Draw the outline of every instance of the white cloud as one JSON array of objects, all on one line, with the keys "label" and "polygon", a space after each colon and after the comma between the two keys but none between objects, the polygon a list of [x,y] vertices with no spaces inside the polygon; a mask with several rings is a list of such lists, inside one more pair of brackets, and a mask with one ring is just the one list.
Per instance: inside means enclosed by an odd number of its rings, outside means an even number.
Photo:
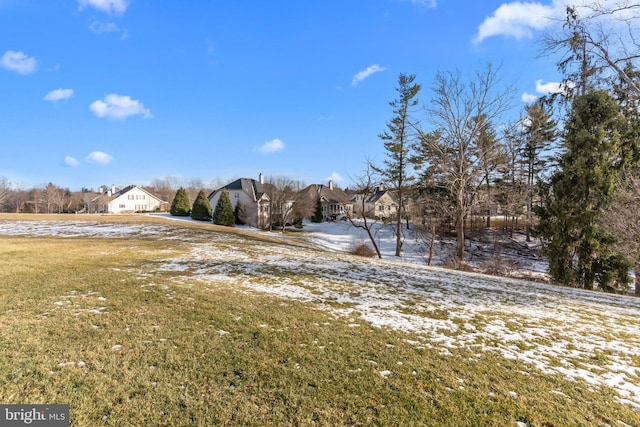
[{"label": "white cloud", "polygon": [[561,83],[557,82],[551,82],[543,83],[543,80],[536,80],[536,92],[545,95],[550,94],[561,93],[562,92]]},{"label": "white cloud", "polygon": [[140,101],[131,99],[129,96],[121,96],[117,94],[109,94],[102,100],[94,101],[88,108],[98,117],[116,120],[123,120],[130,116],[141,115],[146,119],[153,117],[149,109],[145,108],[143,104]]},{"label": "white cloud", "polygon": [[[628,19],[638,18],[638,11],[636,7],[630,7],[634,2],[627,0],[609,0],[596,2],[592,0],[546,0],[547,4],[543,4],[539,1],[515,1],[504,3],[495,10],[492,15],[487,17],[478,28],[478,32],[474,39],[474,43],[479,43],[490,37],[500,35],[520,39],[533,37],[533,33],[554,25],[562,25],[566,18],[566,8],[569,4],[574,7],[578,15],[583,19],[589,17],[595,25],[605,23],[606,31],[619,34],[622,39],[629,30],[626,26]],[[598,7],[607,13],[594,12],[592,5],[596,3]]]},{"label": "white cloud", "polygon": [[480,43],[485,39],[494,36],[501,35],[517,39],[530,38],[533,36],[533,31],[538,31],[544,29],[553,22],[550,18],[558,13],[561,9],[557,0],[551,5],[545,5],[535,2],[523,2],[517,1],[510,3],[505,3],[498,7],[491,16],[487,17],[484,21],[478,28],[478,32],[474,39],[474,43]]},{"label": "white cloud", "polygon": [[379,64],[374,64],[359,72],[352,78],[351,86],[357,86],[361,82],[373,74],[377,72],[381,72],[385,70],[385,68],[378,65]]},{"label": "white cloud", "polygon": [[335,172],[333,172],[330,176],[326,178],[326,181],[332,181],[335,183],[339,183],[344,181],[344,179],[339,173]]},{"label": "white cloud", "polygon": [[37,61],[34,57],[29,57],[22,52],[9,50],[4,53],[4,54],[0,59],[0,65],[4,68],[24,75],[33,73],[36,69]]},{"label": "white cloud", "polygon": [[108,164],[109,163],[113,160],[112,156],[106,153],[98,151],[96,151],[91,153],[86,157],[86,161],[90,163]]},{"label": "white cloud", "polygon": [[54,102],[58,102],[56,101],[67,99],[73,96],[74,91],[72,90],[74,89],[61,89],[61,88],[49,92],[44,98],[44,100]]},{"label": "white cloud", "polygon": [[64,160],[64,164],[67,166],[74,167],[78,166],[79,163],[77,159],[73,157],[67,156],[66,156]]},{"label": "white cloud", "polygon": [[263,144],[263,145],[257,148],[257,150],[262,152],[265,153],[271,153],[283,150],[285,146],[284,142],[279,139],[276,138]]},{"label": "white cloud", "polygon": [[[540,79],[535,81],[535,85],[536,83],[535,91],[538,95],[528,93],[526,92],[522,94],[521,100],[526,103],[531,103],[537,100],[539,94],[543,96],[546,95],[561,93],[564,93],[563,83],[559,82],[545,82]],[[571,83],[568,83],[569,86],[572,86]]]},{"label": "white cloud", "polygon": [[114,14],[119,15],[123,14],[126,10],[128,6],[128,0],[78,0],[79,10],[82,10],[88,7],[91,7],[99,11],[110,14]]}]

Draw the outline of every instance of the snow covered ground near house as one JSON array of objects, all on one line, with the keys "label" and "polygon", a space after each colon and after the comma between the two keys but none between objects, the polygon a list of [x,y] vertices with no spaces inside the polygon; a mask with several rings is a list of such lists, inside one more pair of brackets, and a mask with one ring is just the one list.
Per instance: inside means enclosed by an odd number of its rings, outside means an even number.
[{"label": "snow covered ground near house", "polygon": [[[481,234],[475,233],[471,243],[467,242],[466,253],[468,266],[479,272],[490,272],[499,268],[500,272],[515,277],[532,279],[549,282],[546,259],[540,254],[540,241],[526,242],[523,233],[515,233],[513,240],[492,230]],[[422,264],[426,264],[429,257],[429,235],[423,236],[415,230],[403,228],[403,244],[400,258],[395,256],[396,236],[393,225],[379,222],[369,225],[380,249],[383,259]],[[337,251],[348,252],[356,246],[363,244],[373,247],[366,230],[354,226],[348,221],[314,223],[305,221],[304,230],[309,233],[305,238],[321,247]],[[438,266],[447,266],[452,264],[455,247],[455,237],[437,239],[433,249],[431,265]]]},{"label": "snow covered ground near house", "polygon": [[344,251],[363,242],[363,237],[347,223],[309,224],[299,237],[283,236],[283,240],[303,238],[330,249],[326,252],[258,241],[230,234],[191,232],[187,240],[180,225],[114,224],[70,220],[66,221],[0,221],[0,235],[72,237],[76,236],[134,238],[141,236],[186,242],[188,249],[182,256],[163,260],[157,272],[171,272],[175,286],[199,286],[206,290],[220,286],[235,286],[244,292],[262,294],[299,301],[331,312],[357,327],[356,319],[361,319],[375,326],[404,331],[413,335],[410,342],[417,346],[436,348],[444,355],[455,349],[466,349],[479,358],[485,352],[495,352],[507,358],[521,361],[532,370],[561,375],[576,382],[576,387],[606,386],[615,391],[619,401],[640,410],[640,299],[548,285],[542,283],[453,271],[424,265],[424,259],[408,250],[415,244],[407,241],[404,247],[406,254],[400,261],[393,257],[393,234],[383,228],[378,233],[385,260],[367,259],[345,255]]}]

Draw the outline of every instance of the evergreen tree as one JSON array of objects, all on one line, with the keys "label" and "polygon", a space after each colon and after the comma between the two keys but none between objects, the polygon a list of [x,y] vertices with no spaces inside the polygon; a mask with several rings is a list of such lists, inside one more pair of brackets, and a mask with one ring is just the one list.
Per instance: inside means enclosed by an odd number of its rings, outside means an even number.
[{"label": "evergreen tree", "polygon": [[213,216],[213,223],[217,225],[232,226],[235,224],[235,216],[234,212],[229,195],[228,190],[223,190],[214,211]]},{"label": "evergreen tree", "polygon": [[186,191],[182,186],[177,191],[172,202],[170,210],[170,214],[174,216],[189,216],[190,212],[190,203],[188,195]]},{"label": "evergreen tree", "polygon": [[494,174],[497,169],[505,164],[507,160],[505,150],[500,141],[491,123],[486,120],[486,115],[482,115],[474,118],[474,127],[477,127],[477,139],[476,141],[478,161],[481,172],[481,182],[483,181],[485,185],[486,197],[486,213],[487,211],[486,224],[487,228],[491,227],[491,220],[492,186],[494,179]]},{"label": "evergreen tree", "polygon": [[559,160],[559,170],[552,176],[544,206],[537,209],[540,219],[539,230],[549,262],[550,272],[554,280],[566,284],[577,284],[587,289],[592,289],[596,283],[606,288],[612,282],[627,283],[629,266],[620,255],[612,250],[614,241],[611,235],[602,229],[600,223],[604,209],[613,196],[621,165],[621,147],[620,130],[624,123],[617,102],[604,91],[592,91],[574,98],[572,110],[566,124],[565,151]]},{"label": "evergreen tree", "polygon": [[557,122],[552,119],[551,115],[548,111],[544,100],[541,99],[526,107],[526,114],[524,128],[525,144],[523,148],[522,157],[526,163],[527,173],[527,183],[526,224],[526,235],[527,241],[530,241],[531,222],[531,215],[533,211],[533,200],[535,192],[535,188],[540,179],[539,173],[546,168],[548,160],[541,153],[549,151],[551,143],[556,139],[557,133]]},{"label": "evergreen tree", "polygon": [[209,201],[203,190],[200,190],[193,204],[191,214],[192,219],[197,220],[201,220],[208,221],[212,219],[212,209]]},{"label": "evergreen tree", "polygon": [[317,196],[316,201],[315,208],[313,216],[312,215],[311,221],[315,223],[321,223],[323,220],[323,216],[321,198]]},{"label": "evergreen tree", "polygon": [[395,224],[396,244],[395,256],[400,256],[403,240],[401,228],[403,211],[405,207],[405,200],[413,177],[408,174],[408,167],[410,162],[409,153],[412,144],[416,137],[415,126],[411,119],[411,112],[418,102],[416,98],[422,86],[414,82],[415,75],[400,74],[397,87],[398,99],[390,102],[394,115],[387,125],[387,130],[378,136],[383,142],[387,157],[382,168],[374,168],[376,172],[381,174],[394,190],[398,201],[398,211]]},{"label": "evergreen tree", "polygon": [[502,121],[502,115],[511,108],[513,90],[512,86],[504,83],[500,76],[500,69],[487,64],[466,82],[460,72],[440,72],[436,75],[431,102],[426,108],[427,118],[433,127],[432,131],[420,134],[415,162],[418,167],[422,168],[439,183],[446,185],[454,197],[455,205],[454,220],[456,232],[456,242],[455,255],[457,261],[464,261],[465,251],[465,222],[473,215],[479,189],[485,175],[485,165],[491,170],[496,167],[500,156],[494,156],[498,148],[490,136],[492,126]]},{"label": "evergreen tree", "polygon": [[238,202],[234,210],[235,224],[238,225],[243,225],[244,223],[242,219],[243,214],[243,210],[242,206],[240,202]]},{"label": "evergreen tree", "polygon": [[[625,126],[622,135],[623,145],[622,150],[623,154],[624,168],[634,170],[640,166],[640,93],[633,89],[640,86],[640,70],[634,69],[631,65],[627,65],[624,71],[627,78],[614,83],[613,86],[613,95],[621,107],[621,111],[625,118]],[[628,79],[633,82],[633,86],[628,83]]]}]

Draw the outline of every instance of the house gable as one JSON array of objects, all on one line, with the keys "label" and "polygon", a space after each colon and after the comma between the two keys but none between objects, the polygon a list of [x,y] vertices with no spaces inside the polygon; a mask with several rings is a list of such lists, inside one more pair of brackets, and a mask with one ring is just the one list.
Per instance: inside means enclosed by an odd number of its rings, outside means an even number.
[{"label": "house gable", "polygon": [[163,206],[169,204],[162,200],[150,192],[142,188],[135,185],[130,185],[119,191],[113,193],[109,192],[103,193],[92,199],[88,207],[88,211],[92,213],[132,213],[142,211],[151,211],[162,210]]},{"label": "house gable", "polygon": [[270,214],[270,199],[268,193],[271,188],[271,184],[267,184],[250,178],[240,178],[212,192],[208,198],[213,209],[215,209],[220,197],[222,191],[226,190],[229,194],[233,210],[235,210],[239,203],[246,211],[246,221],[249,225],[260,228],[266,228],[269,226]]},{"label": "house gable", "polygon": [[353,204],[348,195],[341,189],[334,187],[332,183],[329,184],[331,185],[327,186],[320,184],[313,184],[302,190],[307,198],[311,198],[313,203],[319,196],[322,208],[324,220],[331,219],[335,219],[341,216],[351,216],[353,211]]}]

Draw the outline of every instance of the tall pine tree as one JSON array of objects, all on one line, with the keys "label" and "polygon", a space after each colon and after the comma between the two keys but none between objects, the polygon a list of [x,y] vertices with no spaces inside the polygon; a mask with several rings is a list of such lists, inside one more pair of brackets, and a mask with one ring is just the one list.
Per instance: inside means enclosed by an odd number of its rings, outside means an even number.
[{"label": "tall pine tree", "polygon": [[524,132],[525,142],[522,152],[522,156],[526,163],[527,179],[526,183],[527,187],[527,197],[525,214],[526,226],[526,240],[530,241],[531,226],[533,209],[533,201],[537,185],[540,179],[540,172],[545,169],[548,159],[541,153],[549,152],[551,143],[556,140],[557,134],[557,123],[551,116],[544,99],[540,99],[526,107],[526,115],[524,119]]},{"label": "tall pine tree", "polygon": [[552,176],[544,205],[536,210],[540,216],[539,233],[543,239],[544,249],[549,261],[550,272],[554,280],[566,284],[575,284],[587,289],[593,289],[596,283],[605,289],[614,281],[626,283],[629,266],[620,255],[613,252],[613,237],[601,228],[600,222],[605,206],[611,201],[619,175],[621,156],[621,145],[620,130],[624,122],[617,103],[607,92],[592,90],[575,98],[566,126],[564,145],[565,150],[559,160],[559,170]]},{"label": "tall pine tree", "polygon": [[223,190],[217,203],[213,215],[213,223],[217,225],[230,226],[234,226],[235,222],[235,216],[234,212],[229,195],[228,190]]},{"label": "tall pine tree", "polygon": [[416,98],[422,86],[414,82],[415,75],[400,74],[397,87],[398,99],[390,102],[394,115],[387,125],[387,130],[378,136],[383,142],[387,154],[382,168],[374,168],[376,172],[380,173],[391,188],[395,191],[398,203],[398,211],[395,225],[396,243],[395,256],[400,256],[403,241],[402,236],[402,217],[405,206],[405,201],[412,178],[408,173],[409,157],[409,151],[416,136],[414,124],[411,119],[411,112],[418,102]]},{"label": "tall pine tree", "polygon": [[190,212],[190,203],[188,195],[186,191],[182,186],[177,191],[172,202],[170,209],[170,214],[174,216],[189,216]]}]

